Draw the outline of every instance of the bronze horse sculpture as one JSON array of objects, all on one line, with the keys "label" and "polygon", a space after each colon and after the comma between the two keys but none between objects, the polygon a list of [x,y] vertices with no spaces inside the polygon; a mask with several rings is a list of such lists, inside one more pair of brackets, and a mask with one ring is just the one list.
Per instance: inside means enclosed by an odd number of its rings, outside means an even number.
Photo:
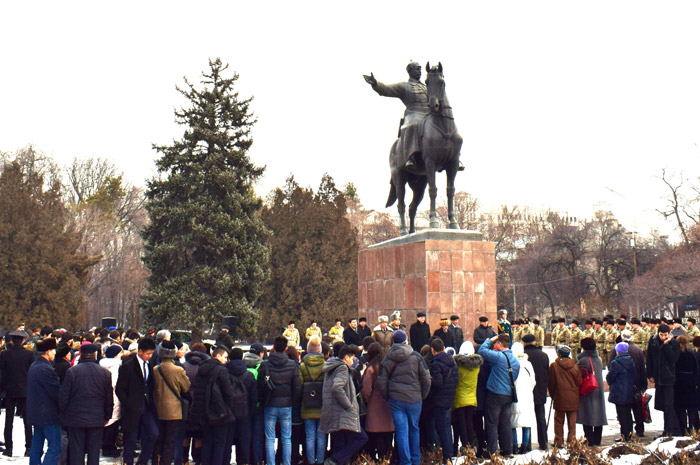
[{"label": "bronze horse sculpture", "polygon": [[[390,155],[391,188],[386,207],[390,207],[397,199],[402,235],[415,232],[415,216],[419,205],[424,195],[426,184],[429,188],[430,206],[430,228],[439,227],[436,211],[436,173],[445,171],[447,179],[447,193],[449,228],[458,229],[459,227],[454,215],[455,178],[459,168],[460,153],[463,140],[457,131],[451,107],[445,92],[445,84],[442,64],[432,68],[427,62],[426,67],[427,75],[426,82],[428,101],[430,111],[423,120],[420,152],[415,155],[415,166],[407,167],[399,165],[399,155],[397,151],[397,142],[393,144]],[[409,227],[407,232],[405,217],[405,186],[407,182],[414,194],[409,209]]]}]

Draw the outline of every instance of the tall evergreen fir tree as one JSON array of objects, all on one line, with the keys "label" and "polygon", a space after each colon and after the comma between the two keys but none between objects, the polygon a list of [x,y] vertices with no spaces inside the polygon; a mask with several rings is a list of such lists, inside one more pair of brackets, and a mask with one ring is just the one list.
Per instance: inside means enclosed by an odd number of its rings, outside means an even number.
[{"label": "tall evergreen fir tree", "polygon": [[185,78],[185,88],[177,89],[188,101],[189,107],[175,112],[177,122],[186,127],[183,137],[171,145],[154,147],[162,156],[157,162],[159,175],[148,183],[146,207],[151,221],[144,231],[145,248],[144,261],[150,272],[147,292],[142,301],[144,324],[154,327],[181,325],[192,329],[195,337],[207,328],[219,323],[224,315],[238,315],[239,331],[251,333],[257,322],[256,304],[267,276],[266,268],[269,252],[266,242],[269,234],[258,214],[263,202],[254,193],[254,183],[262,174],[265,168],[255,166],[246,154],[252,143],[250,132],[255,121],[250,108],[252,98],[242,99],[234,88],[238,75],[224,76],[228,66],[217,59],[209,62],[209,70],[202,74],[202,88],[198,89]]}]

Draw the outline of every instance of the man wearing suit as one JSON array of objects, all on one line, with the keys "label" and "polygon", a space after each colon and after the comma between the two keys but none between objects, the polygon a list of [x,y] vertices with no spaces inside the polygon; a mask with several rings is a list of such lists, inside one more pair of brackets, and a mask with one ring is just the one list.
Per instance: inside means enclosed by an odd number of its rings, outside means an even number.
[{"label": "man wearing suit", "polygon": [[153,366],[149,363],[156,348],[155,340],[149,338],[143,338],[139,341],[137,355],[120,367],[115,392],[121,403],[121,418],[124,437],[124,446],[123,461],[125,465],[134,465],[134,455],[139,429],[141,429],[141,451],[137,463],[139,465],[147,464],[152,454],[158,434],[158,430],[153,392],[154,388]]}]

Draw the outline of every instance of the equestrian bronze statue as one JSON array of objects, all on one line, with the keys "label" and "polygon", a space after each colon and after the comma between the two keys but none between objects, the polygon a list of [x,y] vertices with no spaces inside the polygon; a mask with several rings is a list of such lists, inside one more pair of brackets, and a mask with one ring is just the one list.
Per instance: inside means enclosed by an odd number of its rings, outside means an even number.
[{"label": "equestrian bronze statue", "polygon": [[[430,228],[439,228],[435,205],[437,190],[435,178],[437,172],[445,171],[447,176],[447,192],[449,228],[458,229],[458,224],[454,216],[453,203],[455,191],[454,183],[457,172],[464,169],[459,160],[462,141],[455,124],[452,109],[445,93],[445,84],[442,65],[430,68],[429,62],[426,66],[427,75],[426,84],[420,83],[421,69],[420,64],[412,62],[407,67],[409,81],[391,85],[382,84],[376,80],[372,74],[363,77],[379,95],[400,98],[406,107],[405,113],[400,125],[398,137],[391,147],[390,155],[391,187],[386,206],[391,206],[397,199],[402,235],[415,232],[415,216],[419,205],[424,195],[426,185],[429,185],[430,207]],[[405,186],[407,182],[414,194],[409,209],[409,227],[407,231],[405,220]]]}]

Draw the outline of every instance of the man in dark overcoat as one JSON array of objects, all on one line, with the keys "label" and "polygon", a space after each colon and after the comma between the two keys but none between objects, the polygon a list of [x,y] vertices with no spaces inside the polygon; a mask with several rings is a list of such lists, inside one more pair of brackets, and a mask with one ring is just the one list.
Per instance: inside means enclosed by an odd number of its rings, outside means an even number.
[{"label": "man in dark overcoat", "polygon": [[23,347],[26,336],[25,331],[15,330],[8,333],[11,343],[7,349],[0,354],[0,368],[3,389],[5,393],[5,427],[4,431],[5,441],[5,450],[2,455],[12,456],[13,446],[13,423],[16,411],[23,418],[25,429],[25,456],[29,456],[32,434],[32,429],[26,418],[26,400],[27,378],[28,371],[34,360],[33,352]]},{"label": "man in dark overcoat", "polygon": [[137,463],[141,465],[147,464],[153,452],[158,433],[158,427],[155,410],[153,366],[149,363],[156,348],[155,340],[145,337],[139,341],[137,355],[120,366],[115,392],[121,403],[121,416],[124,448],[123,461],[125,465],[133,465],[135,451],[139,430],[141,430],[141,451]]},{"label": "man in dark overcoat", "polygon": [[647,352],[647,375],[652,383],[655,383],[656,393],[654,409],[664,412],[664,428],[663,435],[669,435],[676,436],[680,435],[680,426],[674,408],[675,363],[680,356],[680,345],[672,334],[668,325],[663,324],[658,327],[658,334],[650,340]]}]

